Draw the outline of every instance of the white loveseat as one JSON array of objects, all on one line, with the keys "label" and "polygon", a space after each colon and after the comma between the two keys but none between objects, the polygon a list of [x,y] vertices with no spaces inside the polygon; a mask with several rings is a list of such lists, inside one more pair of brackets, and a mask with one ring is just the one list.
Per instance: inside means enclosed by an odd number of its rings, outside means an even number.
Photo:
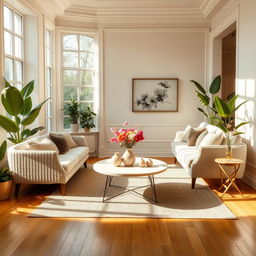
[{"label": "white loveseat", "polygon": [[83,164],[86,168],[86,161],[89,156],[89,149],[86,140],[84,136],[72,136],[77,146],[69,149],[66,153],[60,155],[57,151],[51,150],[27,150],[27,143],[35,141],[41,141],[45,138],[49,138],[49,134],[46,134],[12,146],[7,150],[9,167],[13,174],[13,178],[16,185],[16,189],[15,193],[17,194],[20,186],[20,184],[61,184],[61,189],[63,196],[65,193],[65,185]]},{"label": "white loveseat", "polygon": [[[188,146],[186,139],[185,131],[177,131],[176,136],[174,140],[171,144],[171,149],[173,154],[178,161],[186,171],[190,175],[192,179],[192,188],[195,188],[196,177],[207,178],[220,178],[220,173],[218,165],[214,162],[215,158],[220,158],[225,157],[226,153],[226,143],[224,135],[222,131],[217,127],[205,123],[201,123],[199,127],[205,127],[206,129],[204,136],[208,134],[213,133],[217,134],[222,137],[221,142],[217,145],[201,145],[198,142],[196,146]],[[241,159],[246,161],[247,149],[247,145],[241,141],[242,139],[239,140],[237,136],[234,139],[234,144],[232,145],[232,149],[233,157]],[[244,173],[245,168],[245,164],[242,164],[237,174],[237,178],[242,178]],[[201,143],[203,138],[201,136]]]}]

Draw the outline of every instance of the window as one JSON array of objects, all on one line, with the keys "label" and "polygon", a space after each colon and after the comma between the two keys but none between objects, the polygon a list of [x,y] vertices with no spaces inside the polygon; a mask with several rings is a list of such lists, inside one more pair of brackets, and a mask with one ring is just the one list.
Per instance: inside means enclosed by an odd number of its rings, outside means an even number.
[{"label": "window", "polygon": [[21,89],[24,83],[24,44],[23,23],[23,19],[22,15],[15,10],[9,7],[4,6],[4,74],[5,78],[12,84],[18,88]]},{"label": "window", "polygon": [[50,98],[50,99],[46,104],[46,124],[47,130],[48,132],[52,131],[53,121],[53,87],[52,89],[53,83],[53,67],[52,62],[53,64],[53,57],[52,59],[53,54],[52,49],[52,33],[53,32],[46,28],[45,33],[45,80],[46,90],[45,95],[46,93],[46,98]]},{"label": "window", "polygon": [[[62,36],[62,78],[64,101],[64,105],[69,102],[71,98],[76,99],[80,104],[81,109],[90,106],[96,111],[96,84],[95,80],[96,66],[96,53],[95,38],[84,35],[72,34],[66,34]],[[64,129],[69,129],[70,127],[69,119],[64,116]]]}]

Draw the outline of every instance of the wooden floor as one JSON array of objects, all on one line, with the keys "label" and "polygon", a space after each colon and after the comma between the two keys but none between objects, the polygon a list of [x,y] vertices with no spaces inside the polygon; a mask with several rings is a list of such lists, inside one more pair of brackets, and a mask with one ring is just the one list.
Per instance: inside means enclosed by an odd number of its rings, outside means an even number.
[{"label": "wooden floor", "polygon": [[[62,255],[84,255],[88,256],[101,255],[106,256],[110,255],[121,256],[132,255],[137,256],[142,255],[148,256],[175,255],[179,256],[196,255],[209,255],[216,256],[235,255],[256,256],[256,192],[242,182],[241,187],[245,196],[244,200],[233,190],[223,198],[226,205],[238,216],[239,220],[193,220],[155,219],[121,219],[112,218],[78,219],[28,218],[27,214],[57,187],[53,185],[32,185],[21,188],[20,198],[0,202],[0,256],[10,255],[25,256],[39,255],[43,256]],[[212,189],[218,188],[218,181],[207,181]],[[161,158],[171,164],[173,159]],[[98,160],[93,158],[91,162]]]}]

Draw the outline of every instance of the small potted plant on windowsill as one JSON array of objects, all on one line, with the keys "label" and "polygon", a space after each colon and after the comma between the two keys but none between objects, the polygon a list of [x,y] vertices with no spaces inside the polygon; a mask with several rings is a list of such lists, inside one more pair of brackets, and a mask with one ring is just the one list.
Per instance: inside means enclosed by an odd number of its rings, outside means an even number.
[{"label": "small potted plant on windowsill", "polygon": [[81,126],[84,130],[86,132],[90,132],[91,127],[92,128],[95,128],[94,118],[96,115],[96,114],[91,107],[86,107],[85,109],[81,109],[79,114],[80,118],[80,122]]},{"label": "small potted plant on windowsill", "polygon": [[69,120],[71,124],[71,131],[74,132],[78,132],[79,130],[79,122],[78,124],[79,116],[79,103],[74,98],[70,98],[70,103],[65,104],[64,109],[64,114],[69,116]]},{"label": "small potted plant on windowsill", "polygon": [[[0,200],[5,200],[9,198],[10,196],[11,189],[12,185],[12,177],[10,172],[8,168],[2,167],[0,167]],[[6,141],[5,140],[0,147],[0,161],[2,161],[4,159],[6,151],[7,145]]]}]

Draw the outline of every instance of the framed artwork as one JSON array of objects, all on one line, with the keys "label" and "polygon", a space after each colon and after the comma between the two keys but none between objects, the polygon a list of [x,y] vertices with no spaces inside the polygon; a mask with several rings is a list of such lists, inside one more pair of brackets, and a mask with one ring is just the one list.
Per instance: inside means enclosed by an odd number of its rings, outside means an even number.
[{"label": "framed artwork", "polygon": [[135,112],[178,112],[178,78],[132,78],[132,111]]}]

